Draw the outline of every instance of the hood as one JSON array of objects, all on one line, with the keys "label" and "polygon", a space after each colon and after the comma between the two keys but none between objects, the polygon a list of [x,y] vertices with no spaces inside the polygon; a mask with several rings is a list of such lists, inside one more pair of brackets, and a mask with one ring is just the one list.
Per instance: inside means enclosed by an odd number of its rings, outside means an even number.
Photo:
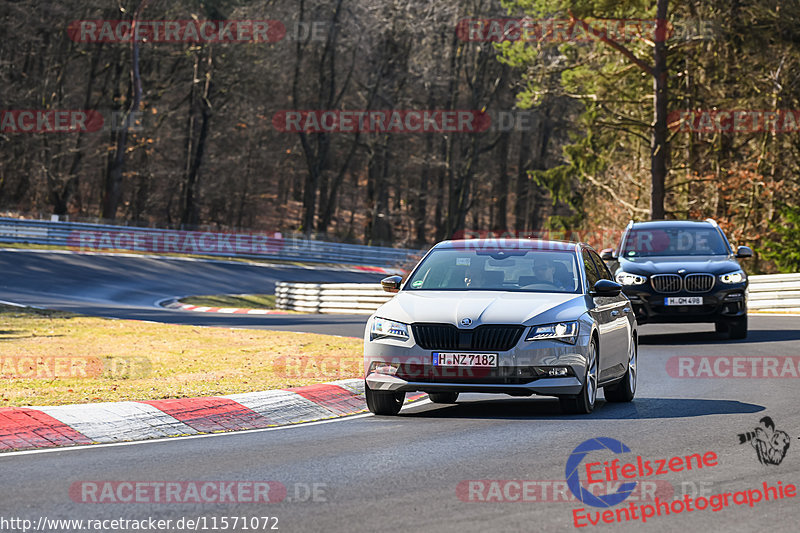
[{"label": "hood", "polygon": [[682,269],[686,270],[685,274],[698,273],[708,273],[718,275],[742,269],[739,264],[728,256],[715,255],[717,256],[679,256],[619,258],[619,270],[635,274],[646,275],[676,273]]},{"label": "hood", "polygon": [[484,323],[503,324],[521,324],[528,325],[578,319],[586,309],[585,296],[578,294],[485,291],[401,291],[391,300],[380,307],[374,314],[383,318],[408,323],[430,322],[435,323],[447,323],[459,326],[462,319],[467,318],[472,320],[471,328]]}]

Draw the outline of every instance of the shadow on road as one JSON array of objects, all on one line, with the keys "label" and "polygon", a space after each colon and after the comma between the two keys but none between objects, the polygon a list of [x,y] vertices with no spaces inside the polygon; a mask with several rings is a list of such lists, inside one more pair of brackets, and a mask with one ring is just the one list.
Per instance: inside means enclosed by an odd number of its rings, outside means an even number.
[{"label": "shadow on road", "polygon": [[736,340],[729,340],[726,334],[722,334],[711,331],[685,332],[664,333],[652,334],[640,333],[639,345],[680,345],[703,344],[741,344],[767,342],[795,341],[800,340],[800,329],[770,330],[750,329],[746,339]]},{"label": "shadow on road", "polygon": [[523,399],[465,401],[459,404],[436,406],[426,411],[401,413],[400,417],[415,418],[502,419],[550,419],[582,421],[626,419],[662,419],[695,417],[722,414],[749,414],[766,410],[763,406],[731,400],[688,399],[672,398],[640,398],[626,404],[611,404],[599,400],[594,412],[590,415],[563,415],[557,400]]}]

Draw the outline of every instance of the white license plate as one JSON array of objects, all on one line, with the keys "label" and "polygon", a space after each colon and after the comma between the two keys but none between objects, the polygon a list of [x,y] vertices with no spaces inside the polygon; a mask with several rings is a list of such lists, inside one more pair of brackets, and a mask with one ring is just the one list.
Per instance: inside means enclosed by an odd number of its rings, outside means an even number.
[{"label": "white license plate", "polygon": [[433,360],[432,365],[440,367],[497,367],[497,354],[456,353],[445,353],[433,352],[432,356]]},{"label": "white license plate", "polygon": [[699,296],[693,297],[665,297],[665,306],[692,306],[703,305],[703,298]]}]

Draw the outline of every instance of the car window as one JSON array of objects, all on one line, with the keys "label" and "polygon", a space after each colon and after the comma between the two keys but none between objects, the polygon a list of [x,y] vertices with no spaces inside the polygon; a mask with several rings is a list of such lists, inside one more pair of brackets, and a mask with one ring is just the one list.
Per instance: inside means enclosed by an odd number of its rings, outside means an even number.
[{"label": "car window", "polygon": [[726,255],[731,252],[717,229],[710,225],[693,227],[665,225],[646,229],[632,229],[626,236],[621,256],[626,258],[644,256],[691,256],[714,255]]},{"label": "car window", "polygon": [[613,278],[607,266],[600,256],[594,251],[589,251],[590,254],[597,268],[600,279],[605,279],[613,281]]},{"label": "car window", "polygon": [[591,290],[600,277],[597,271],[597,268],[588,251],[584,250],[582,253],[583,260],[586,273],[587,283],[588,285],[587,290]]},{"label": "car window", "polygon": [[458,249],[440,249],[430,253],[407,281],[404,287],[408,290],[488,290],[530,292],[557,292],[576,293],[580,290],[579,273],[574,253],[567,251],[519,250],[486,252],[480,250]]}]

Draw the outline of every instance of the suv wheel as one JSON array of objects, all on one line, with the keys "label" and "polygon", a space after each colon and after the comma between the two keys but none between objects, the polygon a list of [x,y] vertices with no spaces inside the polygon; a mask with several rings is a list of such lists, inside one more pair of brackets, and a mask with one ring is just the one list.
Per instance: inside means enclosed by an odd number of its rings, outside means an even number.
[{"label": "suv wheel", "polygon": [[451,404],[456,403],[459,393],[457,392],[432,392],[428,394],[430,401],[438,404]]},{"label": "suv wheel", "polygon": [[560,406],[563,411],[569,414],[590,414],[594,409],[597,393],[598,372],[597,349],[596,341],[593,338],[590,344],[588,353],[586,371],[583,388],[577,396],[563,397],[559,397]]},{"label": "suv wheel", "polygon": [[748,324],[747,317],[745,316],[736,320],[732,320],[728,323],[729,333],[729,339],[743,339],[747,337],[748,329]]},{"label": "suv wheel", "polygon": [[365,393],[367,406],[369,411],[377,415],[384,415],[393,416],[398,414],[402,408],[405,397],[405,392],[372,391],[365,383]]},{"label": "suv wheel", "polygon": [[628,359],[629,359],[627,371],[621,381],[611,386],[604,387],[604,395],[606,400],[610,402],[629,402],[633,400],[635,394],[637,381],[638,348],[635,338],[631,338]]}]

